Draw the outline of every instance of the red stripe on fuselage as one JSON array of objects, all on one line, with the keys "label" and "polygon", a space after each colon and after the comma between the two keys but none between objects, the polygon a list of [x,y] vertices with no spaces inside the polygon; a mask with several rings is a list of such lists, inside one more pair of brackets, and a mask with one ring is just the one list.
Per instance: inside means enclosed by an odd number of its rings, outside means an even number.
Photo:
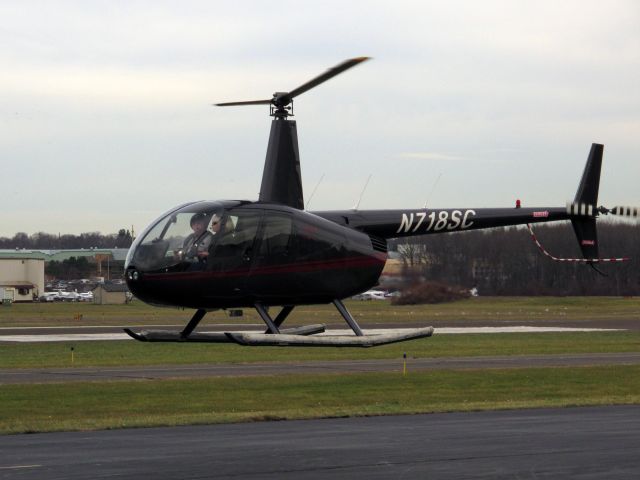
[{"label": "red stripe on fuselage", "polygon": [[305,273],[321,271],[371,267],[377,266],[383,267],[386,261],[386,255],[381,253],[373,256],[352,257],[341,259],[305,262],[263,266],[252,268],[245,267],[223,272],[215,271],[193,271],[165,273],[150,273],[144,274],[144,280],[187,279],[201,279],[231,277],[235,277],[247,275],[254,276],[279,274],[288,273]]}]

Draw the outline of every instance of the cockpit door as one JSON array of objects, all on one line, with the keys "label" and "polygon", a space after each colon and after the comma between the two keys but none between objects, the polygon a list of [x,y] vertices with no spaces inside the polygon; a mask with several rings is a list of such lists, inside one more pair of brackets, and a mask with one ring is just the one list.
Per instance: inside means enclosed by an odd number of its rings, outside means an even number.
[{"label": "cockpit door", "polygon": [[247,288],[253,294],[260,297],[267,298],[282,292],[284,287],[289,290],[297,288],[297,276],[294,263],[295,253],[292,215],[286,212],[266,210],[264,214],[255,247],[254,257],[251,266]]},{"label": "cockpit door", "polygon": [[225,294],[231,294],[236,295],[244,292],[246,281],[255,252],[254,247],[262,213],[261,210],[241,209],[227,211],[222,219],[223,225],[215,240],[209,256],[208,269],[214,273],[223,280],[221,287]]}]

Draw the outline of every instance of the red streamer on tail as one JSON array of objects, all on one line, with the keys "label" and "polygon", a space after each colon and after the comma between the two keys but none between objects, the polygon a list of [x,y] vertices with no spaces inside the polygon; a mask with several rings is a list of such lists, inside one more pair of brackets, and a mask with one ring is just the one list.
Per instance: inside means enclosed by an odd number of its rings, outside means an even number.
[{"label": "red streamer on tail", "polygon": [[629,257],[611,258],[594,258],[590,259],[578,258],[562,258],[556,257],[548,252],[541,244],[537,239],[534,233],[530,224],[527,224],[529,231],[534,242],[543,254],[548,257],[555,261],[562,262],[589,263],[588,264],[596,263],[611,262],[621,262],[628,261],[632,258]]}]

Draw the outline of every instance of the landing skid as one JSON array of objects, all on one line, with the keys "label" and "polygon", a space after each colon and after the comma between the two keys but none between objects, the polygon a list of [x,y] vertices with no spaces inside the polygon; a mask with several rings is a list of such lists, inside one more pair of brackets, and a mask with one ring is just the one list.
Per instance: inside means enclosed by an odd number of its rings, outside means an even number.
[{"label": "landing skid", "polygon": [[[243,332],[213,332],[193,333],[188,336],[182,336],[181,332],[166,330],[159,330],[143,331],[136,333],[129,329],[124,329],[125,332],[135,340],[151,342],[188,342],[211,343],[239,343],[228,335],[243,335]],[[311,325],[281,330],[282,334],[296,337],[321,333],[325,331],[325,325],[321,324]],[[265,336],[265,334],[255,334]]]},{"label": "landing skid", "polygon": [[284,306],[274,321],[262,304],[256,303],[254,307],[267,326],[267,330],[263,333],[239,332],[193,332],[205,314],[206,310],[197,310],[185,329],[180,332],[160,330],[144,331],[137,333],[125,328],[127,334],[138,341],[159,342],[234,343],[245,346],[305,346],[362,347],[371,347],[427,337],[433,335],[433,327],[406,329],[401,332],[394,332],[379,334],[365,334],[340,300],[333,300],[334,304],[355,335],[314,335],[325,332],[325,325],[319,324],[286,329],[280,329],[281,325],[295,306],[290,305]]},{"label": "landing skid", "polygon": [[415,339],[428,337],[432,335],[434,330],[433,327],[424,327],[396,333],[378,334],[354,336],[350,335],[331,335],[309,336],[286,334],[282,333],[273,335],[265,334],[230,332],[226,333],[228,337],[238,344],[248,346],[298,346],[302,347],[315,346],[350,347],[370,347],[400,342]]}]

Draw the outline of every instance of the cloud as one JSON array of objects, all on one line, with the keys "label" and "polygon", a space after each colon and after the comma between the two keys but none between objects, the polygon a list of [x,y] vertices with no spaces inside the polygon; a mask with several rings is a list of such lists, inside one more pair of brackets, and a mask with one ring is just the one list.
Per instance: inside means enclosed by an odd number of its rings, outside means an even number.
[{"label": "cloud", "polygon": [[[200,198],[255,198],[259,187],[270,121],[266,108],[215,109],[210,103],[271,97],[272,92],[294,88],[348,57],[368,54],[374,59],[295,100],[304,181],[313,183],[322,174],[345,183],[329,189],[326,181],[313,199],[314,209],[339,208],[353,204],[368,172],[383,172],[385,183],[373,181],[365,200],[373,208],[422,204],[421,192],[432,184],[435,163],[444,176],[437,195],[442,204],[500,205],[514,193],[532,195],[528,201],[543,204],[552,197],[564,201],[568,187],[573,189],[592,140],[607,144],[601,195],[606,202],[638,204],[640,112],[640,9],[635,1],[504,2],[373,0],[363,5],[341,1],[280,2],[277,9],[265,2],[155,1],[117,2],[27,1],[1,2],[0,53],[0,148],[7,187],[0,196],[10,216],[3,217],[0,235],[33,230],[31,219],[50,205],[63,205],[45,215],[55,226],[88,193],[92,204],[106,206],[102,215],[80,210],[64,228],[74,232],[99,229],[108,233],[156,214],[135,214],[132,209],[159,213],[173,204]],[[21,198],[28,193],[34,210],[26,212]]]}]

